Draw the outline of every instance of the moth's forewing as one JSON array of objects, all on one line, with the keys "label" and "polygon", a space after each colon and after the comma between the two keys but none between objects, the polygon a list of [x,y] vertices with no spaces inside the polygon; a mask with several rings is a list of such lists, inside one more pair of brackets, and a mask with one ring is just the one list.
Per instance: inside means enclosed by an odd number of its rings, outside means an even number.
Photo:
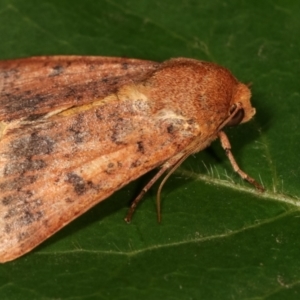
[{"label": "moth's forewing", "polygon": [[160,63],[135,59],[131,59],[108,57],[55,56],[34,57],[14,60],[0,61],[0,120],[12,120],[18,118],[33,118],[41,114],[45,114],[51,111],[89,103],[98,99],[102,99],[108,95],[117,91],[121,86],[142,80],[150,73],[158,67]]}]

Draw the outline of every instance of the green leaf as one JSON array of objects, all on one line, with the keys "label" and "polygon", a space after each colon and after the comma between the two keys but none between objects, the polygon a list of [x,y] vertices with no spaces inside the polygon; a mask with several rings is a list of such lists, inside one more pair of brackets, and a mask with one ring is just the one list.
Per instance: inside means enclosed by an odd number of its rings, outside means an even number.
[{"label": "green leaf", "polygon": [[220,1],[173,0],[157,1],[52,0],[44,1],[0,0],[0,59],[39,55],[69,54],[134,57],[160,61],[180,56],[212,61],[227,67],[243,82],[250,83],[253,94],[252,101],[258,112],[253,121],[227,131],[235,157],[244,170],[264,184],[266,193],[258,193],[234,173],[218,141],[208,149],[189,158],[166,183],[162,195],[162,224],[156,224],[155,187],[145,197],[129,226],[123,220],[129,203],[154,173],[149,174],[132,183],[73,222],[26,256],[0,266],[0,299],[279,299],[299,299],[300,287],[300,211],[300,158],[300,97],[299,86],[300,64],[299,54],[300,44],[300,1],[293,0],[240,1],[236,0]]}]

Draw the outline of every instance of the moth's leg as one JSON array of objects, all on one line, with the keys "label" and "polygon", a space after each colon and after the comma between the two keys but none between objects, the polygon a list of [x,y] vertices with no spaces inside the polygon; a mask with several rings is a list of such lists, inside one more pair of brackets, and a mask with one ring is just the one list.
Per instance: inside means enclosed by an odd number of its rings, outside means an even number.
[{"label": "moth's leg", "polygon": [[137,206],[142,199],[145,194],[161,176],[169,169],[175,165],[182,156],[180,154],[173,157],[172,157],[162,165],[160,170],[158,172],[146,185],[138,195],[133,201],[124,220],[128,223],[131,221],[134,212]]},{"label": "moth's leg", "polygon": [[247,181],[251,184],[258,190],[262,192],[264,189],[262,185],[258,183],[255,179],[251,177],[239,168],[239,167],[231,151],[231,146],[228,138],[226,134],[222,131],[221,130],[218,134],[218,136],[221,142],[221,144],[235,172],[237,172],[241,177],[242,178]]}]

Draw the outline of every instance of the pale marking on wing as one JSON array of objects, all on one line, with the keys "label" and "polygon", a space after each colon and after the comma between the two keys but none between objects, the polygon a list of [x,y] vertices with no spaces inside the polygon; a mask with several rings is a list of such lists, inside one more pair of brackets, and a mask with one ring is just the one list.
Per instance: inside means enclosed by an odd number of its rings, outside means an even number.
[{"label": "pale marking on wing", "polygon": [[[140,92],[135,88],[131,85],[127,85],[122,88],[117,94],[112,94],[102,99],[99,99],[92,102],[88,104],[73,107],[56,111],[57,112],[51,112],[45,116],[45,118],[49,118],[56,115],[56,116],[61,117],[73,115],[85,111],[90,110],[96,107],[102,106],[111,102],[118,101],[123,101],[130,100],[131,102],[135,100],[146,101],[144,102],[148,101],[148,99],[144,94]],[[126,95],[130,95],[130,99],[128,96]]]}]

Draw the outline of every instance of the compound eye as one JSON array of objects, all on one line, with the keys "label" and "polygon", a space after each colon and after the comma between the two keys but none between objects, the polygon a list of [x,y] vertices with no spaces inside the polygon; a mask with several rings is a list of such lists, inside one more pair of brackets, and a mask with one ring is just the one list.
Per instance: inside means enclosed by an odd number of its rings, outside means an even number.
[{"label": "compound eye", "polygon": [[[235,126],[240,124],[244,117],[245,113],[244,112],[244,108],[243,110],[242,108],[235,112],[235,113],[231,120],[225,125],[228,126]],[[236,108],[235,104],[230,110],[231,115],[233,112],[234,114],[234,112]]]}]

